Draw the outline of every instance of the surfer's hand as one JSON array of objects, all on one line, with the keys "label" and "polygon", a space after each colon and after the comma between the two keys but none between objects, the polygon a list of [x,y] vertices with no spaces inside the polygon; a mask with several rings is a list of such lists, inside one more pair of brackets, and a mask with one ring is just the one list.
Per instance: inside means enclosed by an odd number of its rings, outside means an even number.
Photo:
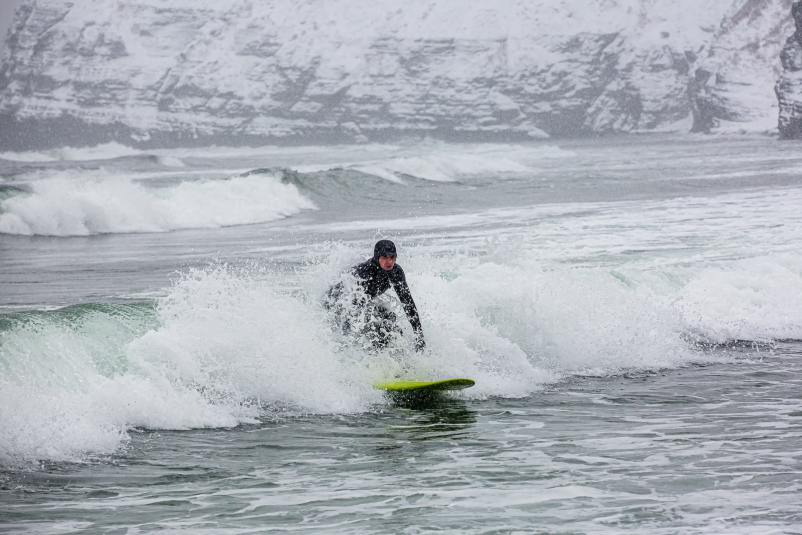
[{"label": "surfer's hand", "polygon": [[416,352],[420,352],[424,350],[426,345],[424,340],[422,336],[418,336],[417,338],[416,336],[415,348]]}]

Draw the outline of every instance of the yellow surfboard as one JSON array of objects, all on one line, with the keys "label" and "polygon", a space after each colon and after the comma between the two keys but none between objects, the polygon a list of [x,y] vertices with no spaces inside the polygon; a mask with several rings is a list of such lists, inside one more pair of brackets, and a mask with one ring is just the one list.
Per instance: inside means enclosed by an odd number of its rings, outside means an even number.
[{"label": "yellow surfboard", "polygon": [[374,388],[384,390],[390,392],[433,392],[465,389],[475,385],[475,381],[467,378],[451,378],[437,381],[392,381],[373,384]]}]

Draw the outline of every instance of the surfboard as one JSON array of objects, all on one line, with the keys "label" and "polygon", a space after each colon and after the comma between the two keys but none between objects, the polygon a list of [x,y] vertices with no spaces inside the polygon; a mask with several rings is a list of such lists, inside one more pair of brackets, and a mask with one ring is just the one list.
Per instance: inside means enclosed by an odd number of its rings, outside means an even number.
[{"label": "surfboard", "polygon": [[452,390],[462,390],[474,386],[475,381],[467,378],[451,378],[435,381],[392,381],[373,384],[374,388],[384,390],[388,392],[434,392]]}]

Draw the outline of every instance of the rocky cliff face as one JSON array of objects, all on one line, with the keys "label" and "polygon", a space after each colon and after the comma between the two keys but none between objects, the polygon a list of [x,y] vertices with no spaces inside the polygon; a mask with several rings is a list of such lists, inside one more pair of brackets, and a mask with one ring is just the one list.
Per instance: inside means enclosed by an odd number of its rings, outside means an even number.
[{"label": "rocky cliff face", "polygon": [[360,141],[387,139],[411,134],[456,139],[510,139],[651,131],[768,130],[776,120],[776,102],[771,87],[780,70],[777,57],[792,23],[788,13],[791,0],[563,0],[503,0],[490,4],[459,0],[425,1],[287,0],[26,0],[16,13],[0,73],[0,149],[21,149],[115,141],[146,146],[221,143]]},{"label": "rocky cliff face", "polygon": [[783,70],[775,89],[779,105],[779,117],[778,126],[781,137],[787,139],[797,139],[802,138],[802,1],[793,2],[791,13],[795,23],[796,31],[786,42],[780,55]]}]

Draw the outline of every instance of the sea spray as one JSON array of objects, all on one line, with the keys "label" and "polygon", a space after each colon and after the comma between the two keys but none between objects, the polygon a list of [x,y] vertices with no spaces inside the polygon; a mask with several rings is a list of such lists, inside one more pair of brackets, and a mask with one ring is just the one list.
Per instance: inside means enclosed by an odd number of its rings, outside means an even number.
[{"label": "sea spray", "polygon": [[[427,340],[426,370],[435,376],[468,376],[477,380],[477,386],[468,395],[522,396],[537,390],[542,385],[573,374],[612,374],[634,369],[656,369],[686,364],[705,357],[694,351],[684,338],[681,315],[669,301],[643,284],[622,282],[621,275],[608,268],[543,268],[533,251],[517,249],[508,245],[505,250],[495,246],[493,256],[459,252],[432,256],[423,246],[401,248],[399,263],[404,266],[413,295],[420,311]],[[334,243],[327,252],[319,257],[300,282],[311,297],[323,291],[320,281],[333,278],[337,271],[361,260],[358,249]]]},{"label": "sea spray", "polygon": [[721,343],[736,340],[767,342],[775,340],[802,340],[802,256],[787,254],[754,257],[725,262],[700,270],[678,294],[676,304],[682,313],[686,329],[708,342]]},{"label": "sea spray", "polygon": [[126,431],[135,427],[155,429],[184,429],[202,427],[227,427],[256,420],[268,405],[281,405],[312,412],[345,412],[359,410],[381,399],[366,380],[359,381],[359,373],[342,366],[329,342],[327,327],[304,303],[281,291],[268,280],[257,280],[253,274],[213,265],[206,270],[190,270],[178,279],[167,297],[155,308],[141,304],[122,314],[120,305],[71,307],[60,311],[23,313],[6,316],[2,324],[0,395],[2,406],[0,413],[0,458],[5,465],[41,460],[79,460],[89,453],[111,453],[126,442]]},{"label": "sea spray", "polygon": [[[504,241],[487,246],[485,252],[433,253],[423,246],[400,243],[400,258],[422,317],[428,349],[420,355],[373,351],[350,345],[332,325],[322,304],[323,293],[342,271],[364,258],[366,247],[338,243],[312,247],[308,263],[290,271],[271,263],[212,264],[202,269],[186,269],[155,305],[82,305],[53,311],[6,314],[0,322],[0,455],[5,465],[40,460],[81,460],[88,455],[113,452],[125,444],[130,428],[173,429],[232,426],[255,421],[282,410],[309,413],[351,413],[369,410],[385,402],[371,383],[403,372],[431,377],[469,376],[478,384],[463,394],[469,397],[522,397],[567,377],[662,369],[728,358],[695,350],[696,339],[720,341],[744,337],[796,336],[801,261],[794,255],[717,262],[700,271],[661,263],[653,269],[542,264],[532,250]],[[713,294],[699,291],[713,282],[720,283]],[[399,313],[401,325],[409,336],[410,327]],[[745,302],[740,312],[727,303]],[[395,299],[391,292],[385,297],[392,306]]]},{"label": "sea spray", "polygon": [[191,270],[180,279],[159,306],[162,327],[134,341],[129,347],[129,356],[150,373],[210,391],[215,390],[241,399],[256,398],[269,402],[289,403],[314,412],[344,412],[363,409],[361,399],[365,385],[357,385],[360,375],[337,353],[331,330],[320,307],[283,287],[275,275],[256,266],[237,268],[225,266],[211,266],[205,269]]}]

